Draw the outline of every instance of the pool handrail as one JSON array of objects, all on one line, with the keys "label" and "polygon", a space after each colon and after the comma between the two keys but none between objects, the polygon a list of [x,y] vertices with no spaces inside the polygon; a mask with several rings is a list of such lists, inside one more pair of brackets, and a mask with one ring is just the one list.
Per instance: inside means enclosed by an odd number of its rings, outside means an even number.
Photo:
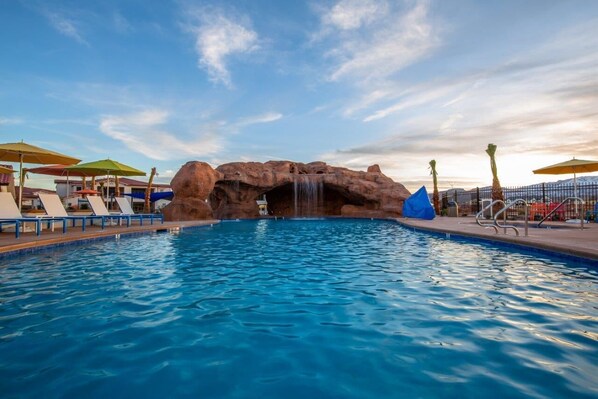
[{"label": "pool handrail", "polygon": [[[524,203],[525,209],[525,226],[524,230],[525,232],[525,236],[528,236],[528,209],[529,205],[524,199],[520,198],[513,201],[509,204],[504,207],[495,214],[494,219],[494,224],[499,228],[504,228],[504,234],[506,234],[508,228],[513,228],[517,236],[519,236],[519,231],[516,226],[510,225],[506,225],[506,211],[520,202]],[[498,221],[498,217],[503,213],[503,220],[504,224],[502,226]]]},{"label": "pool handrail", "polygon": [[[545,216],[539,222],[536,227],[540,227],[544,221],[545,221],[560,208],[568,202],[573,201],[580,202],[582,206],[582,210],[585,203],[585,202],[582,198],[573,196],[571,197],[567,197]],[[583,217],[579,218],[579,214],[575,216],[580,219],[580,229],[583,230],[584,228],[584,219]]]},{"label": "pool handrail", "polygon": [[484,223],[484,224],[480,222],[480,218],[486,210],[490,209],[490,208],[499,203],[503,204],[504,207],[505,203],[503,200],[498,199],[493,201],[477,213],[475,219],[477,224],[485,228],[491,227],[494,228],[496,233],[498,233],[498,229],[494,222],[488,223]]}]

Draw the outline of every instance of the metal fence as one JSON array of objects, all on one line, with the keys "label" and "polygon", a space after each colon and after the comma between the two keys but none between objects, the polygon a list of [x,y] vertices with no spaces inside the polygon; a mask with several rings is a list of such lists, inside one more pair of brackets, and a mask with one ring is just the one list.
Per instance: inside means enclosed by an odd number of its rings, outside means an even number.
[{"label": "metal fence", "polygon": [[[504,199],[507,204],[520,199],[525,200],[530,206],[530,220],[539,220],[567,198],[575,196],[575,187],[571,184],[562,184],[542,183],[536,185],[513,187],[502,187]],[[444,214],[457,213],[461,216],[475,215],[491,202],[492,191],[491,186],[469,190],[453,189],[440,193],[441,207]],[[597,220],[598,184],[594,183],[577,185],[577,196],[586,203],[582,205],[571,202],[556,211],[553,217],[554,220],[569,219],[579,217],[585,217],[591,220]],[[507,214],[510,219],[521,218],[524,213],[524,205],[517,205]],[[454,204],[458,204],[456,213]]]}]

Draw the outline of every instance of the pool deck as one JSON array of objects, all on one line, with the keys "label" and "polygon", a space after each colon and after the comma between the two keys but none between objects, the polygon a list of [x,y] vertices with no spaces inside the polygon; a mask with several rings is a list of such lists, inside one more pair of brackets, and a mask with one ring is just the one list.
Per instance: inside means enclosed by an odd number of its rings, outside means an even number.
[{"label": "pool deck", "polygon": [[105,238],[120,235],[148,233],[162,231],[175,231],[190,227],[212,225],[221,222],[218,220],[203,220],[199,221],[165,222],[162,224],[156,221],[152,226],[147,220],[142,227],[137,224],[133,224],[129,227],[123,226],[108,226],[103,230],[98,226],[86,226],[86,231],[82,232],[81,226],[68,226],[67,233],[63,235],[61,225],[57,225],[54,231],[46,230],[45,225],[40,236],[36,236],[34,232],[28,232],[22,233],[19,239],[15,238],[14,228],[10,231],[5,231],[0,234],[0,255],[17,251],[47,247],[85,240]]},{"label": "pool deck", "polygon": [[433,232],[479,238],[487,240],[498,241],[541,249],[559,253],[598,261],[598,223],[583,224],[585,229],[581,230],[578,224],[572,224],[552,222],[545,228],[535,228],[536,222],[530,222],[528,232],[528,237],[524,236],[524,227],[522,222],[516,224],[521,233],[517,237],[512,229],[508,229],[506,235],[501,228],[498,234],[491,228],[487,228],[477,225],[473,217],[438,217],[433,220],[426,220],[402,218],[395,220],[402,225]]}]

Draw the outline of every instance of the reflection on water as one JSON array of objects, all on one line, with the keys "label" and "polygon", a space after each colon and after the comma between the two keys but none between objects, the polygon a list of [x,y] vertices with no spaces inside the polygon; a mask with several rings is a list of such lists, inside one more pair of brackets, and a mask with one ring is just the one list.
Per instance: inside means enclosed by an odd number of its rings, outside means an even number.
[{"label": "reflection on water", "polygon": [[342,220],[332,221],[262,220],[224,224],[211,228],[109,241],[1,262],[0,273],[0,390],[8,396],[37,397],[55,391],[57,396],[103,397],[107,396],[248,397],[397,397],[533,397],[592,397],[596,390],[598,346],[597,269],[478,244],[452,241],[406,230],[391,222]]}]

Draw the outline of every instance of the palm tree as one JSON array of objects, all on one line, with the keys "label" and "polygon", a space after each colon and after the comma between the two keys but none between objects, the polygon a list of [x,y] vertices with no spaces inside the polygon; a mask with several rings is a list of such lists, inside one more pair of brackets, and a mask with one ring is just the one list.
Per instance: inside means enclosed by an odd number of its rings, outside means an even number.
[{"label": "palm tree", "polygon": [[433,204],[435,211],[435,212],[438,216],[440,214],[439,195],[437,182],[436,161],[432,159],[429,163],[431,171],[431,175],[433,176]]},{"label": "palm tree", "polygon": [[[504,198],[501,186],[498,178],[495,157],[497,146],[491,143],[487,147],[486,152],[490,157],[491,170],[493,175],[492,188],[492,193],[491,195],[492,201],[499,200],[504,201]],[[498,206],[497,208],[497,211],[500,210],[500,206]]]},{"label": "palm tree", "polygon": [[154,177],[156,174],[156,167],[152,167],[149,179],[146,190],[145,189],[144,204],[144,213],[150,213],[151,209],[150,204],[151,191]]}]

